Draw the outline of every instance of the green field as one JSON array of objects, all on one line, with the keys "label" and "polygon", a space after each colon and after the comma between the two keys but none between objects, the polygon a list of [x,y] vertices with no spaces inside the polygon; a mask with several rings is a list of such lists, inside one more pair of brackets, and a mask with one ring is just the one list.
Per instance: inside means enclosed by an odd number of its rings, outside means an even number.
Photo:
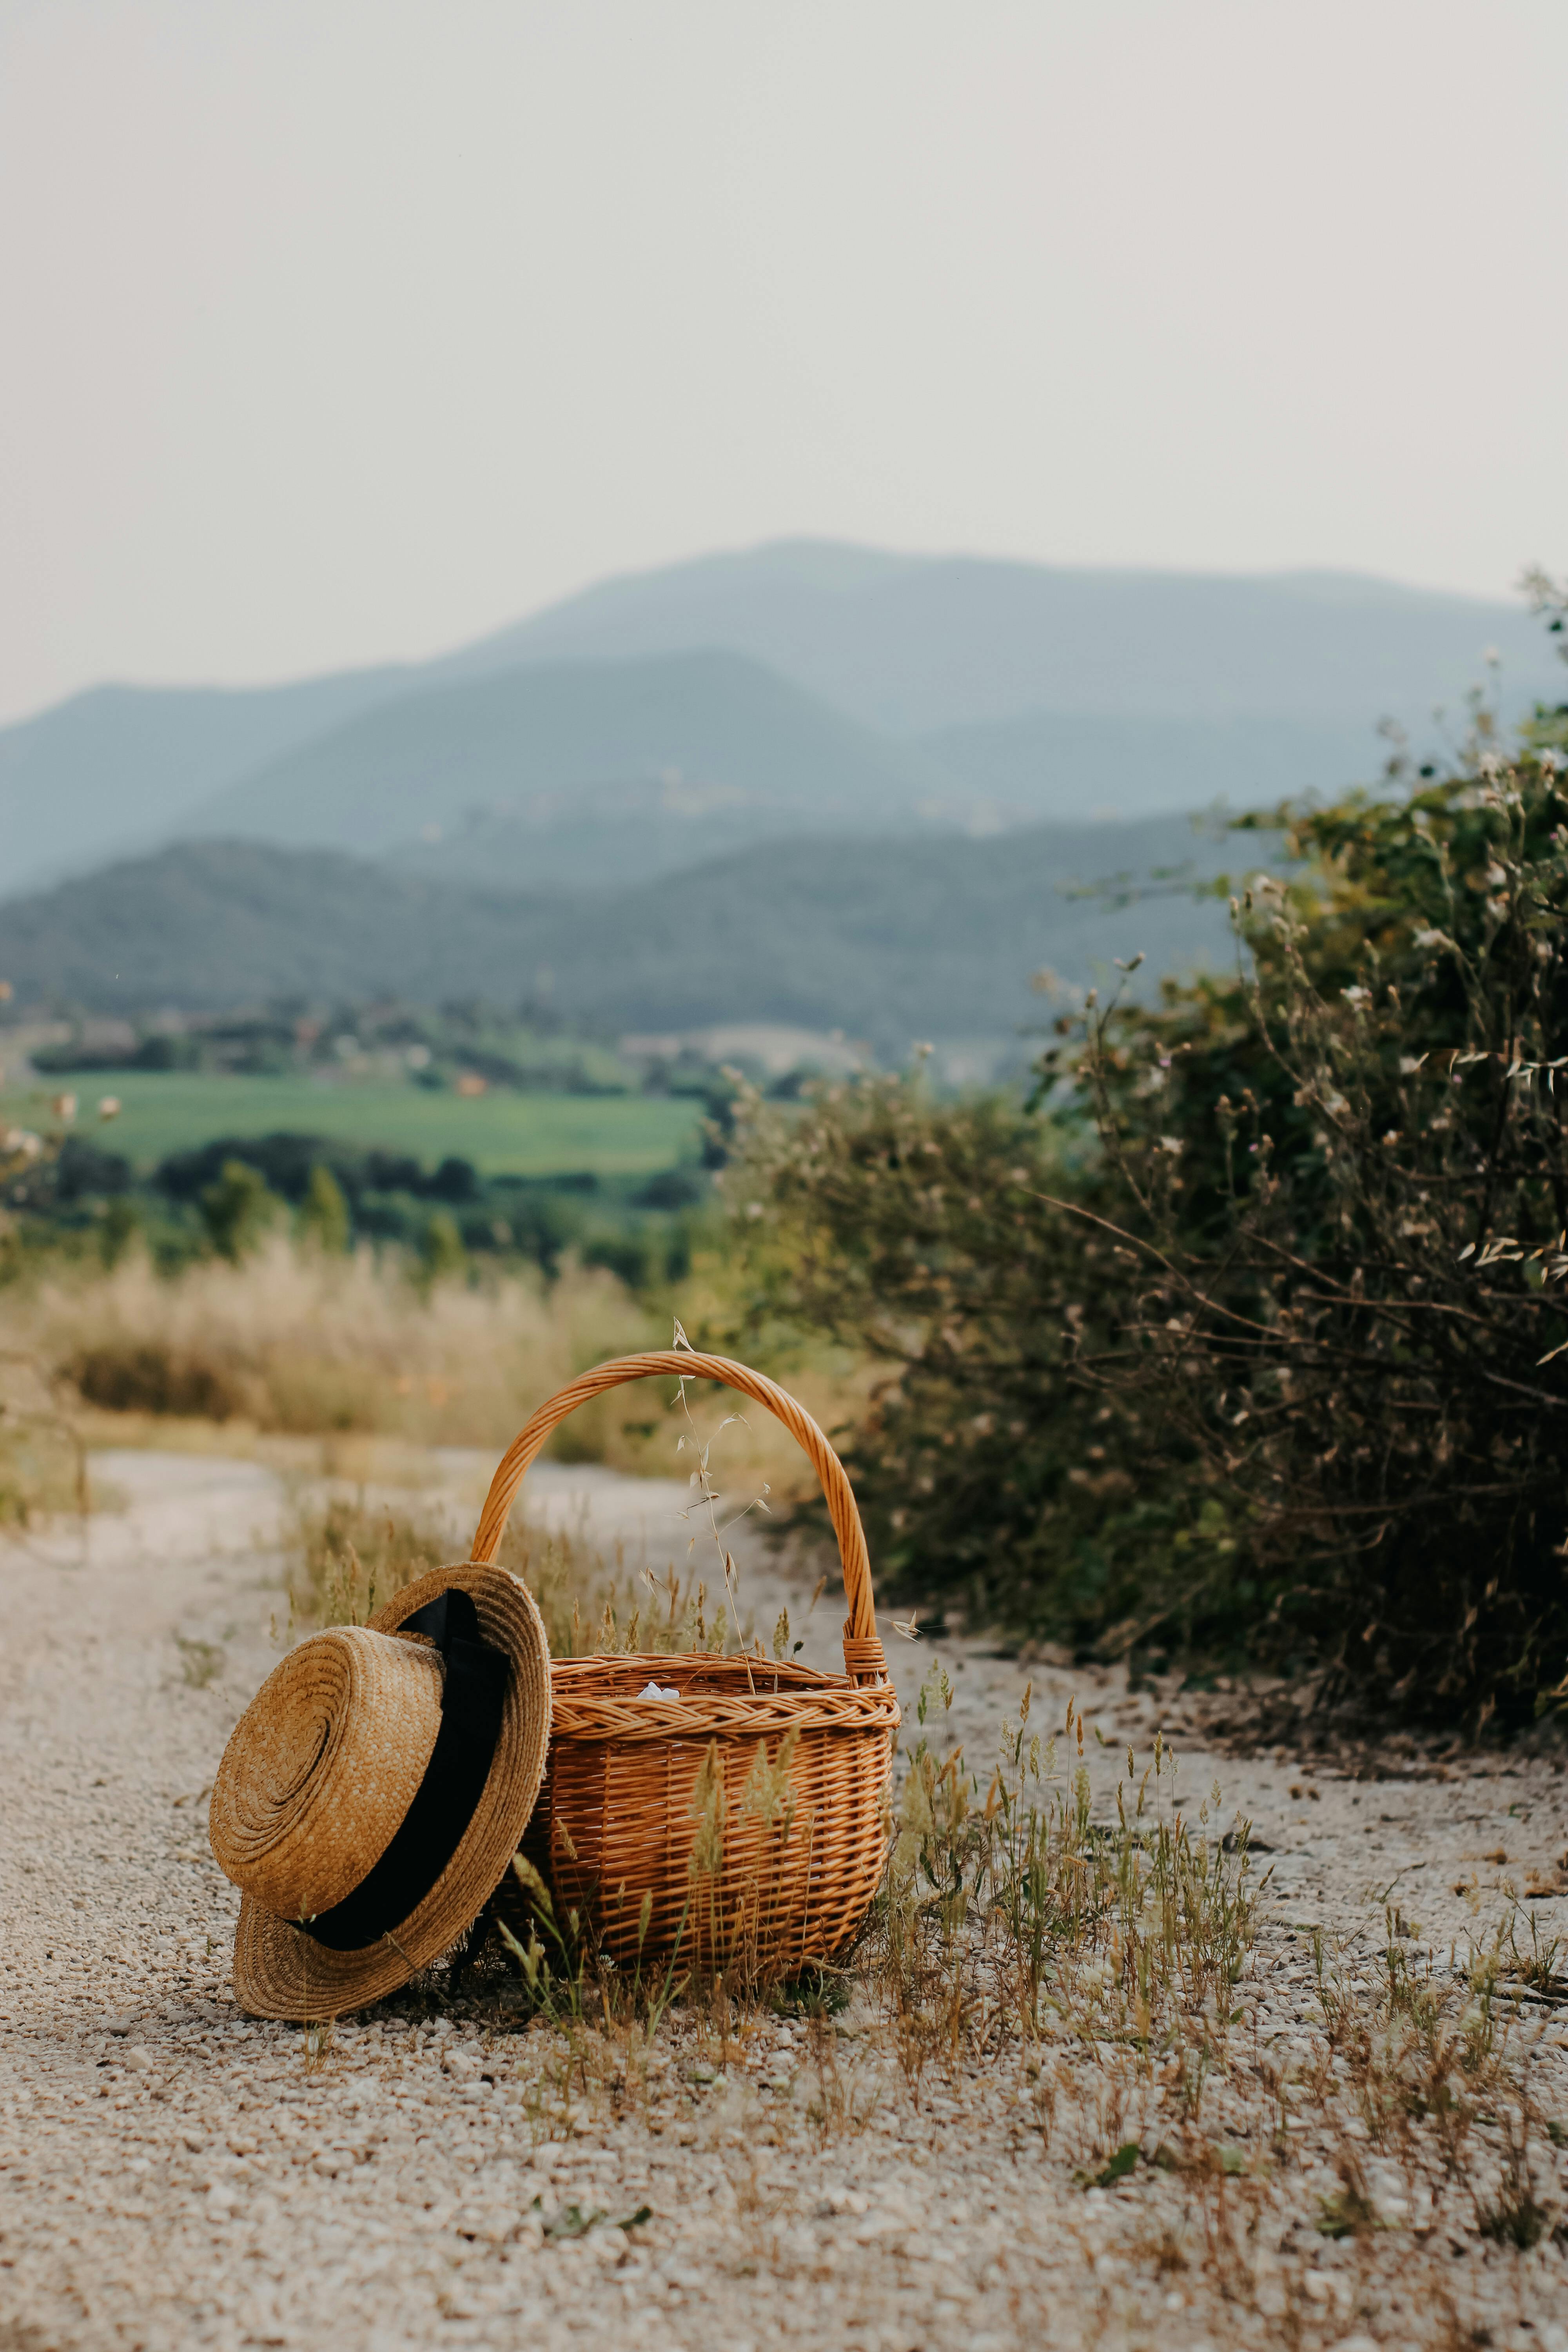
[{"label": "green field", "polygon": [[[146,1170],[169,1154],[222,1137],[250,1138],[279,1131],[310,1134],[413,1155],[431,1166],[451,1154],[468,1160],[483,1174],[542,1176],[590,1170],[602,1176],[638,1176],[669,1167],[695,1150],[704,1107],[694,1099],[635,1095],[592,1097],[495,1091],[472,1099],[396,1082],[319,1083],[304,1078],[115,1072],[74,1074],[45,1088],[5,1088],[0,1097],[5,1122],[58,1134],[62,1125],[49,1108],[56,1093],[75,1092],[79,1106],[73,1131]],[[119,1097],[121,1116],[100,1123],[96,1106],[104,1095]]]}]

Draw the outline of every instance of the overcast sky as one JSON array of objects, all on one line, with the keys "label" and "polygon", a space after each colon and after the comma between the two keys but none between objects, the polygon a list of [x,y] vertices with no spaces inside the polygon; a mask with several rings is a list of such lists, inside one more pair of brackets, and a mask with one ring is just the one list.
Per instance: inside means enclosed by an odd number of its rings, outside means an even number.
[{"label": "overcast sky", "polygon": [[1567,9],[1561,0],[0,0],[0,716],[24,712],[98,678],[252,680],[443,648],[613,571],[785,533],[1079,562],[1252,570],[1330,564],[1503,595],[1526,561],[1568,565]]}]

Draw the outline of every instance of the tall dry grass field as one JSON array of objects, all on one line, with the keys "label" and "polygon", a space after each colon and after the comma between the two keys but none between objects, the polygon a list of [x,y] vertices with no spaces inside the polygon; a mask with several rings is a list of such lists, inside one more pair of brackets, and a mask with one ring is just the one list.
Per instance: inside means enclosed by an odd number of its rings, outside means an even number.
[{"label": "tall dry grass field", "polygon": [[[504,1444],[542,1398],[590,1361],[650,1343],[647,1315],[610,1275],[570,1269],[551,1288],[517,1276],[476,1286],[458,1280],[425,1285],[367,1250],[336,1258],[277,1236],[239,1265],[213,1259],[165,1278],[138,1252],[107,1273],[66,1272],[9,1295],[8,1342],[75,1387],[87,1405],[115,1412],[242,1423],[264,1432],[303,1433],[354,1430],[433,1444]],[[611,1434],[584,1415],[574,1426],[584,1452],[608,1453]]]},{"label": "tall dry grass field", "polygon": [[[4,1294],[5,1343],[55,1396],[81,1402],[79,1425],[94,1444],[158,1444],[246,1450],[259,1435],[281,1460],[296,1440],[331,1438],[363,1454],[362,1441],[380,1441],[375,1475],[385,1478],[396,1451],[438,1444],[502,1449],[546,1397],[597,1360],[670,1342],[669,1315],[640,1301],[609,1272],[568,1265],[552,1284],[528,1272],[431,1280],[393,1253],[337,1255],[276,1234],[237,1265],[216,1256],[165,1276],[138,1249],[110,1270],[69,1265],[11,1285]],[[558,1432],[550,1450],[557,1459],[600,1462],[626,1471],[685,1477],[693,1460],[677,1443],[689,1428],[668,1381],[619,1389],[579,1410]],[[811,1472],[790,1438],[754,1408],[724,1430],[720,1474],[725,1489],[787,1500],[814,1490]],[[830,1430],[864,1406],[858,1392],[869,1372],[817,1348],[805,1363],[768,1364]],[[706,1275],[676,1305],[692,1329],[723,1348],[723,1302]],[[705,1429],[726,1411],[716,1394],[702,1409]]]}]

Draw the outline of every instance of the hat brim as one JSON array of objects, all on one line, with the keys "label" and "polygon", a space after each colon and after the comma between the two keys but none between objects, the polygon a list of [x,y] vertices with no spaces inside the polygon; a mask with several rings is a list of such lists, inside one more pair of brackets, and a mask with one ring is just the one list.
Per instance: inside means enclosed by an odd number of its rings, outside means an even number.
[{"label": "hat brim", "polygon": [[472,1596],[484,1640],[505,1653],[511,1664],[500,1734],[483,1792],[451,1860],[429,1893],[396,1927],[364,1949],[336,1952],[317,1942],[303,1929],[244,1896],[237,1929],[232,1977],[236,1999],[252,2015],[281,2021],[320,2021],[368,2005],[394,1991],[458,1943],[504,1875],[533,1809],[545,1769],[551,1722],[551,1683],[548,1639],[537,1606],[521,1580],[494,1567],[471,1562],[433,1570],[409,1585],[369,1621],[372,1630],[394,1634],[409,1616],[454,1585]]}]

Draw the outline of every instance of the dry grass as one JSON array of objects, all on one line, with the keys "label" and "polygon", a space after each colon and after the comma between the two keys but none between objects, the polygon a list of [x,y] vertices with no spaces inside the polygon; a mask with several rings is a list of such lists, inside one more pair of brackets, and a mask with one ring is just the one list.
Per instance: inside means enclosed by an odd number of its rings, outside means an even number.
[{"label": "dry grass", "polygon": [[[748,1622],[732,1618],[724,1595],[722,1571],[716,1561],[711,1589],[701,1575],[679,1576],[672,1567],[660,1577],[632,1564],[623,1545],[603,1549],[567,1531],[550,1533],[514,1517],[503,1535],[497,1559],[524,1580],[541,1607],[553,1656],[567,1657],[599,1652],[666,1654],[731,1647],[752,1638]],[[301,1632],[323,1625],[362,1622],[425,1571],[465,1555],[468,1521],[416,1502],[387,1504],[341,1494],[323,1502],[312,1496],[296,1507],[289,1583],[290,1626]]]},{"label": "dry grass", "polygon": [[[361,1432],[433,1443],[503,1445],[543,1396],[597,1359],[649,1343],[646,1315],[613,1277],[596,1270],[569,1270],[551,1289],[514,1276],[477,1286],[455,1280],[426,1286],[366,1251],[335,1261],[277,1237],[240,1266],[213,1260],[165,1279],[138,1253],[108,1273],[59,1275],[7,1298],[7,1325],[16,1343],[78,1388],[85,1403],[105,1411],[249,1427],[266,1433]],[[621,1430],[622,1414],[579,1415],[567,1443],[580,1457],[636,1463],[644,1441]]]},{"label": "dry grass", "polygon": [[[818,2145],[858,2136],[880,2100],[921,2097],[933,2080],[959,2101],[986,2080],[1010,2079],[1019,2130],[1080,2189],[1114,2192],[1167,2180],[1182,2193],[1182,2225],[1163,2221],[1165,2267],[1221,2282],[1226,2298],[1276,2321],[1283,2315],[1263,2247],[1271,2230],[1301,2226],[1323,2242],[1462,2231],[1523,2251],[1567,2229],[1552,2152],[1568,2135],[1531,2086],[1544,1995],[1535,1979],[1554,1964],[1500,1926],[1459,1957],[1422,1952],[1391,1913],[1386,1945],[1373,1953],[1303,1939],[1275,1918],[1247,1850],[1247,1824],[1225,1824],[1217,1788],[1187,1805],[1168,1748],[1128,1759],[1110,1813],[1091,1800],[1080,1717],[1042,1739],[1023,1720],[1001,1726],[996,1763],[977,1773],[939,1740],[946,1679],[938,1666],[928,1680],[919,1736],[902,1764],[887,1878],[868,1930],[838,1969],[782,1986],[668,1969],[647,1977],[602,1969],[532,1885],[541,1926],[528,1946],[490,1944],[468,1989],[496,2026],[541,2018],[565,2036],[563,2063],[590,2105],[658,2097],[654,2035],[718,2077],[782,2014],[805,2021],[810,2076],[798,2113]],[[721,1825],[693,1816],[694,1868]],[[1299,2026],[1303,2000],[1314,2014],[1277,2055],[1279,2025]]]},{"label": "dry grass", "polygon": [[1194,2039],[1205,2063],[1225,2046],[1236,1986],[1251,1957],[1259,1898],[1243,1824],[1226,1847],[1217,1834],[1218,1787],[1191,1809],[1177,1796],[1175,1759],[1160,1739],[1142,1770],[1131,1748],[1115,1791],[1115,1821],[1096,1818],[1081,1717],[1070,1704],[1059,1738],[1031,1728],[1027,1689],[1018,1722],[1003,1722],[994,1762],[979,1773],[939,1736],[952,1688],[939,1662],[929,1674],[917,1707],[919,1733],[908,1759],[875,1949],[877,1985],[912,2088],[932,2062],[950,2071],[972,2053],[1012,2045],[1036,2052],[1065,2038],[1107,2042],[1143,2053]]},{"label": "dry grass", "polygon": [[[1142,1765],[1129,1752],[1111,1817],[1089,1798],[1080,1717],[1042,1748],[1021,1724],[1005,1724],[989,1780],[924,1732],[947,1687],[937,1668],[921,1702],[921,1734],[909,1760],[879,1932],[858,1961],[859,1989],[883,2017],[887,2049],[918,2103],[928,2070],[954,2095],[1017,2069],[1017,2110],[1040,2152],[1090,2198],[1092,2243],[1109,2231],[1132,2265],[1184,2274],[1230,2310],[1295,2339],[1330,2303],[1341,2313],[1427,2299],[1453,2257],[1476,2240],[1518,2254],[1568,2245],[1559,2150],[1568,2140],[1543,2084],[1544,2029],[1564,1991],[1555,1942],[1520,1930],[1518,1906],[1459,1952],[1428,1950],[1397,1910],[1387,1912],[1384,1942],[1352,1936],[1337,1948],[1285,1925],[1248,1866],[1246,1823],[1224,1827],[1218,1787],[1192,1808],[1179,1801],[1173,1759],[1160,1745]],[[1344,2242],[1352,2266],[1325,2273],[1310,2249]]]},{"label": "dry grass", "polygon": [[50,1377],[47,1366],[28,1353],[15,1348],[0,1351],[0,1527],[26,1527],[39,1517],[57,1513],[85,1512],[90,1502],[86,1455],[68,1395],[62,1395],[60,1383]]},{"label": "dry grass", "polygon": [[37,1422],[0,1426],[0,1527],[27,1527],[41,1517],[81,1510],[85,1506],[80,1454],[73,1443],[68,1424]]},{"label": "dry grass", "polygon": [[[1034,2052],[1066,2034],[1110,2040],[1145,2052],[1195,2021],[1200,2041],[1223,2045],[1233,1994],[1252,1948],[1258,1900],[1244,1831],[1228,1851],[1211,1836],[1208,1800],[1190,1818],[1176,1797],[1174,1760],[1159,1741],[1141,1777],[1129,1750],[1127,1782],[1117,1787],[1115,1823],[1096,1819],[1084,1758],[1084,1721],[1069,1706],[1061,1762],[1057,1741],[1031,1728],[1026,1692],[1020,1720],[1001,1726],[999,1755],[984,1780],[941,1737],[953,1688],[938,1664],[920,1696],[918,1735],[903,1766],[898,1816],[889,1815],[888,1877],[858,1958],[858,1977],[890,2021],[904,2074],[915,2093],[929,2065],[946,2071],[1009,2045]],[[725,1586],[723,1545],[716,1537],[712,1582],[636,1570],[624,1556],[513,1520],[501,1541],[500,1561],[523,1577],[541,1604],[553,1654],[721,1650],[754,1640]],[[462,1550],[449,1507],[316,1494],[297,1509],[289,1590],[291,1627],[363,1622],[413,1580]],[[542,1925],[557,1948],[531,1953],[524,1973],[532,2002],[581,2010],[586,1975],[603,1972],[543,1903]],[[727,1828],[722,1803],[703,1805],[701,1780],[691,1827],[693,1885],[718,1875]],[[705,1991],[725,2016],[779,1992],[743,1967]],[[812,1995],[824,2007],[831,1995],[818,1978]]]},{"label": "dry grass", "polygon": [[[409,1449],[442,1444],[500,1451],[541,1402],[591,1363],[668,1341],[668,1328],[606,1271],[569,1266],[552,1286],[526,1275],[427,1283],[390,1255],[331,1258],[277,1235],[239,1265],[215,1259],[164,1277],[137,1251],[109,1271],[74,1267],[5,1294],[7,1337],[54,1390],[77,1399],[76,1429],[92,1443],[258,1454],[277,1466],[377,1481],[420,1483]],[[554,1436],[554,1458],[685,1475],[675,1448],[683,1424],[666,1384],[608,1393],[581,1409]],[[754,1410],[725,1431],[725,1484],[789,1502],[815,1490],[809,1468],[784,1431]],[[858,1411],[868,1371],[821,1350],[785,1375],[803,1402],[831,1430]],[[700,1279],[689,1307],[699,1321],[716,1302]]]}]

